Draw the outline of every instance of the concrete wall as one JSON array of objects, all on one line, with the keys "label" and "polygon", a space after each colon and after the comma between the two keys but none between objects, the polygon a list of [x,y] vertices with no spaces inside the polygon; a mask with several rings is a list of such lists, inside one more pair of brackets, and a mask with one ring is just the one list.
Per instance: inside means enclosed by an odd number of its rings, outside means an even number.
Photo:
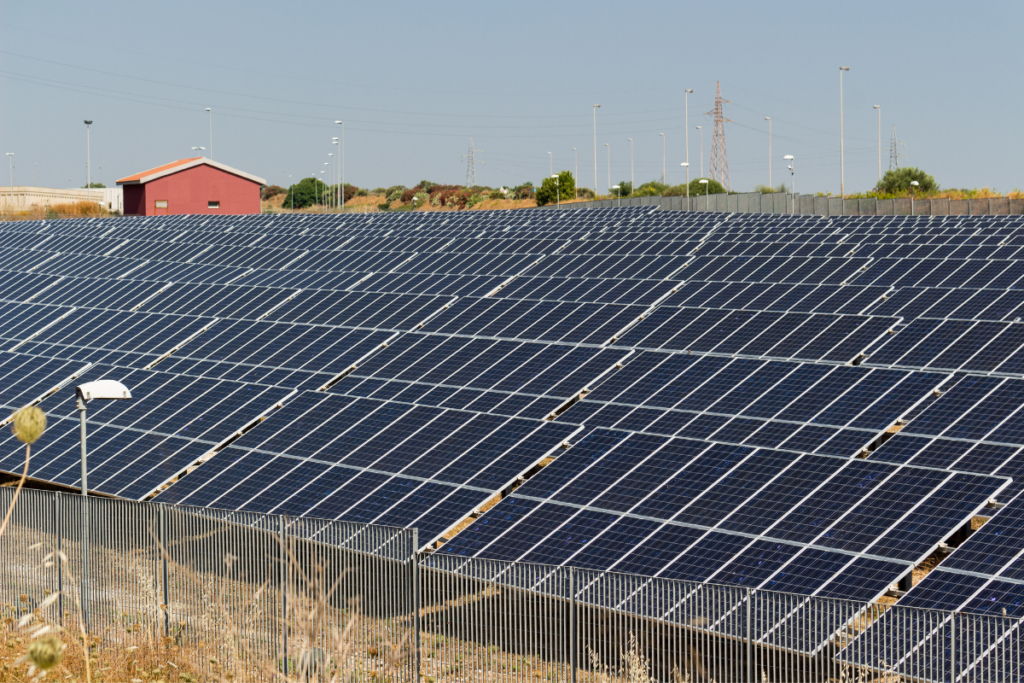
[{"label": "concrete wall", "polygon": [[[841,215],[951,215],[1003,215],[1024,213],[1024,199],[999,198],[967,200],[927,199],[916,200],[911,211],[911,199],[905,198],[884,200],[868,199],[845,199],[799,195],[795,196],[781,193],[771,194],[743,193],[729,195],[723,194],[689,198],[689,206],[685,197],[646,197],[596,201],[565,204],[558,208],[565,210],[584,208],[612,208],[618,206],[658,206],[663,209],[672,210],[714,211],[736,213],[791,213],[826,216]],[[539,208],[555,210],[554,204]]]},{"label": "concrete wall", "polygon": [[[124,215],[235,214],[260,214],[260,187],[257,183],[207,165],[200,165],[139,185],[124,184]],[[167,209],[157,209],[156,201],[167,201]],[[219,208],[209,208],[209,202],[219,202]]]},{"label": "concrete wall", "polygon": [[12,187],[0,187],[0,209],[8,210],[12,205],[15,211],[21,211],[36,207],[44,207],[59,204],[67,204],[85,201],[93,201],[111,211],[121,211],[123,207],[123,195],[121,187],[96,189],[73,188],[61,189],[26,186],[16,186]]}]

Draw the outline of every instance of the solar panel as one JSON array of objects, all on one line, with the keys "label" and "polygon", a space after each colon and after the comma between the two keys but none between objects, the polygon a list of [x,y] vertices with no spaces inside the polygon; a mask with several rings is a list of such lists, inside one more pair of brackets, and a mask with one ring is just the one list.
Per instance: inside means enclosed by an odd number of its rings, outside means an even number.
[{"label": "solar panel", "polygon": [[311,392],[304,392],[203,466],[157,498],[163,501],[402,526],[415,526],[421,530],[420,543],[427,546],[439,538],[560,446],[579,426]]}]

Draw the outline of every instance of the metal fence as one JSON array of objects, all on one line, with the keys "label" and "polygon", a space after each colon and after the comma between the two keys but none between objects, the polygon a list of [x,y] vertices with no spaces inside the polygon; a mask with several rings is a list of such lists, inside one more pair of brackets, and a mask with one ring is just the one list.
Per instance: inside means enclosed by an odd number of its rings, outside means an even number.
[{"label": "metal fence", "polygon": [[1024,213],[1024,199],[1012,199],[1008,197],[957,200],[945,199],[917,199],[912,203],[911,198],[881,199],[847,199],[783,193],[768,194],[754,193],[738,193],[685,197],[645,197],[603,200],[556,205],[546,205],[541,209],[559,209],[566,210],[639,206],[656,206],[666,210],[727,212],[732,213],[760,213],[832,216],[847,215],[1004,215]]},{"label": "metal fence", "polygon": [[[444,553],[418,553],[416,531],[350,523],[91,498],[88,533],[82,529],[84,499],[72,495],[26,489],[0,542],[0,601],[11,614],[6,627],[16,636],[19,617],[36,610],[39,617],[71,629],[84,620],[102,652],[126,652],[156,639],[185,651],[196,680],[525,681],[649,682],[930,681],[1018,681],[1021,663],[1017,618],[943,612],[555,566],[472,559]],[[2,488],[0,506],[7,510],[14,490]]]}]

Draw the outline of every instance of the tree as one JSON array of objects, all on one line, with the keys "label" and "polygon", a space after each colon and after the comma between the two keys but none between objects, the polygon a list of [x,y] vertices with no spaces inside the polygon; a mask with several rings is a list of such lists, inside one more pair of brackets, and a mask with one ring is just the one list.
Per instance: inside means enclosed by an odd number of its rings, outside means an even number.
[{"label": "tree", "polygon": [[910,193],[911,181],[916,181],[920,184],[916,191],[920,193],[931,193],[939,191],[939,186],[933,177],[917,167],[905,167],[894,170],[888,170],[876,187],[877,193],[890,195]]},{"label": "tree", "polygon": [[701,178],[692,180],[689,187],[689,192],[691,197],[709,194],[721,194],[727,192],[723,186],[717,180],[711,179],[704,179],[708,181],[706,186],[700,183]]},{"label": "tree", "polygon": [[558,175],[557,181],[553,178],[549,177],[544,179],[540,188],[537,189],[535,194],[538,206],[542,206],[550,203],[554,203],[560,199],[564,200],[573,198],[575,193],[575,181],[570,171],[561,171]]},{"label": "tree", "polygon": [[97,182],[93,182],[84,187],[83,185],[83,189],[90,189],[88,188],[97,189],[102,189],[107,187],[102,183]]},{"label": "tree", "polygon": [[633,189],[631,181],[621,181],[617,184],[619,185],[618,195],[624,198],[629,196],[633,193]]},{"label": "tree", "polygon": [[313,205],[318,202],[323,203],[325,194],[328,190],[328,186],[318,179],[310,177],[303,179],[296,184],[290,187],[283,203],[283,207],[290,208],[293,206],[292,202],[294,201],[294,208],[305,208]]},{"label": "tree", "polygon": [[649,181],[637,187],[631,194],[633,197],[657,196],[661,196],[668,188],[668,186],[657,181]]}]

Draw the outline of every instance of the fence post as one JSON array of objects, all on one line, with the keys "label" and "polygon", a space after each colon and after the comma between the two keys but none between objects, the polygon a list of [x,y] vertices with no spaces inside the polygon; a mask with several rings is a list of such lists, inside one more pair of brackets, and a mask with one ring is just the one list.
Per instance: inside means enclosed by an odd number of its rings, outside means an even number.
[{"label": "fence post", "polygon": [[63,573],[63,568],[62,537],[60,525],[60,515],[61,495],[59,491],[54,494],[52,509],[53,519],[53,526],[55,538],[55,562],[57,569],[58,613],[59,625],[64,626]]},{"label": "fence post", "polygon": [[288,624],[287,610],[288,606],[287,599],[288,581],[287,550],[286,543],[287,533],[285,515],[278,516],[279,526],[280,565],[281,615],[282,643],[282,672],[286,677],[289,673],[288,650],[288,638],[287,634]]},{"label": "fence post", "polygon": [[746,590],[746,660],[747,664],[746,669],[746,681],[754,681],[753,672],[752,621],[752,609],[751,605],[752,595],[752,590],[748,587]]},{"label": "fence post", "polygon": [[954,610],[951,614],[950,662],[950,679],[951,683],[955,683],[957,677],[956,670],[956,629],[957,624],[956,613]]},{"label": "fence post", "polygon": [[160,505],[159,510],[159,529],[161,568],[162,597],[164,617],[164,635],[169,637],[169,585],[168,580],[169,576],[167,558],[168,551],[166,529],[166,505]]},{"label": "fence post", "polygon": [[413,680],[419,681],[421,673],[421,635],[420,614],[421,608],[420,587],[418,547],[418,529],[412,528],[411,572],[413,613],[413,639],[414,653],[413,664],[415,668]]},{"label": "fence post", "polygon": [[569,653],[570,675],[570,683],[577,683],[577,676],[578,664],[577,657],[578,649],[577,644],[577,615],[576,592],[576,576],[575,567],[569,566],[569,573],[568,581],[569,591],[569,631],[568,635]]}]

